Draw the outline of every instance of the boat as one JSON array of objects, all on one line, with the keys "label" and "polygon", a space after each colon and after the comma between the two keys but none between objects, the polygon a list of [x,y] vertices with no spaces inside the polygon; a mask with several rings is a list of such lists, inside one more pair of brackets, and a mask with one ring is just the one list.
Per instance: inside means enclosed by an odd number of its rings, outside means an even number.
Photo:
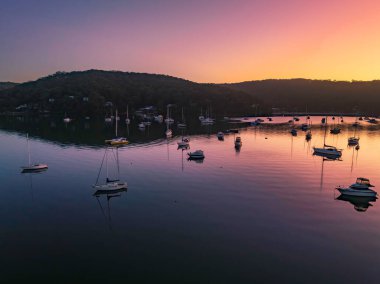
[{"label": "boat", "polygon": [[29,138],[28,133],[26,137],[27,141],[28,159],[28,166],[25,166],[21,167],[22,171],[22,173],[33,172],[39,172],[44,171],[48,169],[48,166],[45,164],[39,164],[41,163],[33,164],[31,162],[31,156],[29,142]]},{"label": "boat", "polygon": [[343,186],[337,186],[336,188],[342,195],[357,196],[376,197],[377,193],[377,192],[369,188],[375,186],[371,184],[370,183],[369,179],[361,177],[358,177],[355,183],[347,187]]},{"label": "boat", "polygon": [[301,126],[301,130],[304,131],[308,131],[306,130],[310,129],[310,125],[307,123],[303,123]]},{"label": "boat", "polygon": [[154,116],[154,120],[159,123],[162,123],[163,121],[163,116],[161,115],[156,115],[158,116]]},{"label": "boat", "polygon": [[359,139],[361,138],[355,137],[349,137],[348,140],[348,145],[356,145],[359,143]]},{"label": "boat", "polygon": [[267,117],[268,122],[269,121],[272,121],[272,118],[271,117]]},{"label": "boat", "polygon": [[236,148],[240,148],[242,146],[242,142],[241,137],[238,136],[238,138],[237,136],[234,143]]},{"label": "boat", "polygon": [[[118,155],[118,148],[116,148],[116,153],[115,158],[116,156],[117,175],[117,179],[110,179],[109,176],[108,157],[108,153],[109,149],[107,148],[106,148],[98,175],[97,179],[93,187],[94,188],[98,191],[98,190],[103,191],[109,191],[111,192],[123,189],[127,189],[127,182],[121,181],[119,175],[120,175],[120,171]],[[105,161],[106,165],[106,178],[105,183],[101,184],[98,183],[104,161]]]},{"label": "boat", "polygon": [[128,126],[130,124],[129,113],[129,107],[127,104],[127,110],[125,122]]},{"label": "boat", "polygon": [[165,121],[165,123],[173,124],[174,123],[174,119],[170,118],[166,118]]},{"label": "boat", "polygon": [[306,140],[308,141],[312,139],[312,136],[311,131],[308,131],[305,136]]},{"label": "boat", "polygon": [[357,127],[360,126],[360,123],[356,121],[356,123],[355,121],[352,125],[353,127]]},{"label": "boat", "polygon": [[326,145],[326,141],[327,125],[327,116],[325,119],[325,124],[324,141],[323,146],[322,148],[314,147],[313,146],[314,153],[312,154],[316,155],[329,158],[336,159],[341,157],[342,155],[342,150],[336,148],[336,147],[328,145]]},{"label": "boat", "polygon": [[188,148],[189,146],[189,140],[185,139],[181,139],[181,140],[177,142],[178,148]]},{"label": "boat", "polygon": [[370,119],[369,118],[368,122],[373,124],[377,124],[379,122],[374,118]]},{"label": "boat", "polygon": [[65,114],[64,120],[63,118],[64,123],[68,123],[71,122],[71,118],[68,117],[66,113]]},{"label": "boat", "polygon": [[222,132],[218,132],[217,135],[218,140],[224,140],[224,133]]},{"label": "boat", "polygon": [[197,151],[187,153],[189,157],[189,159],[204,159],[205,157],[204,152],[201,150],[195,150]]},{"label": "boat", "polygon": [[[119,146],[128,144],[130,142],[124,137],[118,137],[118,121],[116,118],[115,129],[115,137],[116,138],[112,139],[105,140],[105,143],[114,146]],[[118,112],[116,109],[116,117],[118,117]]]},{"label": "boat", "polygon": [[138,125],[138,128],[142,130],[146,130],[145,129],[146,126],[144,122],[140,122]]},{"label": "boat", "polygon": [[330,128],[330,133],[333,134],[338,134],[342,131],[341,130],[339,127],[335,127],[331,129]]},{"label": "boat", "polygon": [[210,125],[214,124],[214,119],[210,118],[211,117],[208,117],[204,118],[202,121],[201,119],[201,124],[204,125]]},{"label": "boat", "polygon": [[182,106],[182,111],[181,122],[177,124],[177,127],[180,128],[186,128],[187,125],[186,125],[184,117],[183,108]]},{"label": "boat", "polygon": [[150,126],[151,124],[151,122],[149,121],[143,121],[145,122],[141,122],[146,126]]},{"label": "boat", "polygon": [[293,136],[297,136],[297,130],[293,128],[293,130],[292,128],[290,132]]},{"label": "boat", "polygon": [[108,123],[112,123],[112,118],[110,117],[105,117],[105,122]]},{"label": "boat", "polygon": [[[172,130],[170,128],[170,120],[171,122],[170,113],[170,106],[172,105],[168,104],[167,107],[167,119],[165,119],[165,120],[167,127],[166,131],[165,132],[166,137],[168,138],[172,137]],[[175,121],[173,120],[172,120],[173,122]]]},{"label": "boat", "polygon": [[298,117],[294,117],[293,120],[295,121],[299,121],[299,118]]},{"label": "boat", "polygon": [[363,119],[363,117],[359,117],[359,120],[362,121]]}]

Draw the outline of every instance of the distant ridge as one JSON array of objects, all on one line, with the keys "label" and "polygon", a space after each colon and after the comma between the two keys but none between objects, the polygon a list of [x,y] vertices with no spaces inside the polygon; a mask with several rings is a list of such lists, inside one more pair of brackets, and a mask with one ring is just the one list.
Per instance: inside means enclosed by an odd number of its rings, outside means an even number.
[{"label": "distant ridge", "polygon": [[237,91],[241,91],[254,96],[261,100],[265,105],[291,111],[305,112],[306,110],[316,112],[340,112],[345,113],[362,112],[370,114],[380,114],[380,80],[368,81],[339,81],[321,80],[299,79],[270,79],[268,80],[254,81],[226,84],[220,84],[220,86],[226,87]]},{"label": "distant ridge", "polygon": [[18,85],[18,83],[10,82],[0,82],[0,91],[3,90],[11,88],[17,85]]}]

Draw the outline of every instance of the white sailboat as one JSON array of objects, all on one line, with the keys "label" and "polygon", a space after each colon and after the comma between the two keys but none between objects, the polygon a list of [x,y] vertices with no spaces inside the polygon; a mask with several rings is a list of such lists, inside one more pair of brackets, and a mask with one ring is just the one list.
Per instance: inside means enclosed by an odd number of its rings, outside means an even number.
[{"label": "white sailboat", "polygon": [[28,172],[36,172],[46,170],[48,169],[48,166],[45,164],[32,164],[31,161],[31,156],[29,142],[29,138],[27,133],[27,141],[28,159],[28,166],[21,167],[23,173]]},{"label": "white sailboat", "polygon": [[[171,119],[170,118],[170,106],[168,103],[167,108],[167,118],[165,120],[167,127],[167,129],[165,133],[166,137],[168,138],[172,137],[172,130],[170,128]],[[173,121],[174,123],[174,120]]]},{"label": "white sailboat", "polygon": [[[117,179],[111,179],[109,178],[108,157],[108,153],[109,149],[107,147],[106,149],[97,178],[95,185],[92,187],[99,191],[113,191],[117,190],[126,189],[127,187],[127,182],[120,181],[120,171],[118,153],[118,148],[116,148],[116,157],[117,175]],[[99,179],[104,161],[105,161],[106,165],[106,179],[105,183],[101,184],[99,183]]]},{"label": "white sailboat", "polygon": [[187,125],[186,125],[184,117],[183,107],[182,106],[182,111],[181,122],[177,124],[177,127],[180,128],[186,128]]},{"label": "white sailboat", "polygon": [[71,122],[71,118],[68,117],[66,113],[65,114],[64,120],[63,118],[64,123],[68,123]]},{"label": "white sailboat", "polygon": [[[115,138],[113,139],[105,140],[105,143],[109,144],[113,146],[125,145],[129,143],[129,142],[126,138],[122,137],[118,137],[118,121],[116,118],[115,129]],[[118,110],[116,110],[116,117],[118,117]]]},{"label": "white sailboat", "polygon": [[314,154],[317,155],[326,157],[331,158],[340,158],[342,154],[342,150],[336,148],[336,147],[328,145],[326,145],[325,140],[326,140],[327,124],[327,116],[325,120],[325,124],[324,143],[323,148],[313,147],[314,151]]},{"label": "white sailboat", "polygon": [[128,126],[130,124],[129,113],[129,107],[127,104],[127,115],[125,121],[125,122]]}]

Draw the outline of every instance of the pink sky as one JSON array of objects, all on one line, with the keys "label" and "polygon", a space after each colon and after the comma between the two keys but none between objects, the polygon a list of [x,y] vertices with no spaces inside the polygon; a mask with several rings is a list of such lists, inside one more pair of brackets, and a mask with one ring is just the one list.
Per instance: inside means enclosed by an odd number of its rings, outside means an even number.
[{"label": "pink sky", "polygon": [[297,0],[285,1],[270,0],[266,1],[120,1],[74,1],[14,1],[6,0],[0,12],[0,36],[2,40],[0,56],[0,81],[20,81],[31,80],[60,70],[67,71],[93,69],[115,70],[166,74],[199,82],[232,82],[271,78],[300,78],[350,80],[365,80],[380,79],[380,28],[380,2],[367,0],[361,1],[341,0],[301,1]]}]

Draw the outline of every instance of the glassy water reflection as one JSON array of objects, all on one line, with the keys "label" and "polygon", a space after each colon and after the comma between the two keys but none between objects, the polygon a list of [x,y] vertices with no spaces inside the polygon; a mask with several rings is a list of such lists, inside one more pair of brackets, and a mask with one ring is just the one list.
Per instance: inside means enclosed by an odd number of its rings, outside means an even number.
[{"label": "glassy water reflection", "polygon": [[[326,143],[344,149],[341,160],[333,161],[312,155],[313,146],[322,146],[325,131],[317,124],[321,118],[313,118],[312,139],[306,142],[304,132],[299,131],[296,137],[291,136],[289,125],[283,123],[289,118],[275,118],[272,124],[255,127],[244,127],[239,134],[226,134],[223,141],[219,141],[215,134],[218,130],[232,127],[224,122],[206,130],[196,125],[186,133],[191,133],[190,150],[177,150],[178,137],[168,140],[162,139],[164,128],[153,124],[148,138],[131,125],[132,144],[119,148],[120,178],[128,182],[128,190],[109,194],[96,194],[93,188],[104,153],[103,140],[113,133],[111,129],[96,125],[88,134],[76,124],[66,126],[76,128],[69,132],[51,130],[46,121],[31,123],[2,121],[0,135],[0,164],[1,192],[0,207],[2,218],[0,235],[2,278],[6,281],[78,282],[107,283],[129,282],[136,283],[167,282],[186,283],[312,283],[363,282],[376,283],[380,281],[376,264],[380,259],[380,219],[378,202],[372,199],[342,198],[334,188],[338,184],[350,185],[359,176],[369,177],[374,185],[380,185],[379,162],[380,127],[363,122],[356,133],[360,138],[360,150],[347,146],[347,138],[353,135],[352,118],[346,118],[342,133],[338,135],[327,134]],[[47,163],[50,170],[37,174],[20,174],[20,166],[27,163],[25,132],[33,133],[30,144],[33,161]],[[187,160],[187,152],[202,148],[206,157],[202,163]],[[238,152],[234,146],[234,140],[237,135],[241,136],[243,144]]]}]

